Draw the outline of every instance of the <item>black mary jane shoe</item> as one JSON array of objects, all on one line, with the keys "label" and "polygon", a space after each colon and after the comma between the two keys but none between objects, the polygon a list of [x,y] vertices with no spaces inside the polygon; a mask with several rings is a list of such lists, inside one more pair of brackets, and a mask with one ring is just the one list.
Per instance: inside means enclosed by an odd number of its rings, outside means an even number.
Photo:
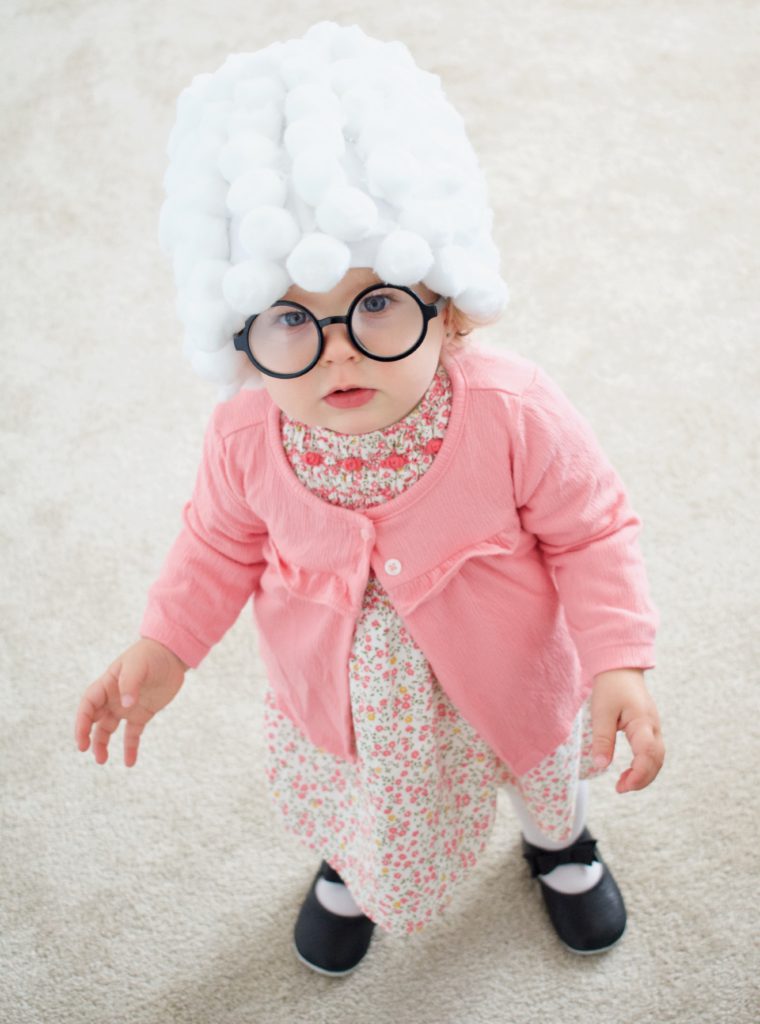
[{"label": "black mary jane shoe", "polygon": [[[529,843],[523,836],[522,840],[523,856],[530,864],[532,877],[539,880],[545,905],[553,925],[560,939],[572,952],[580,954],[594,954],[608,950],[622,937],[626,924],[626,910],[621,893],[609,869],[596,851],[596,841],[586,828],[572,846],[556,851],[548,851]],[[559,865],[570,863],[592,864],[595,860],[603,864],[601,879],[590,889],[576,894],[560,893],[544,884],[540,876],[548,873]]]},{"label": "black mary jane shoe", "polygon": [[340,875],[323,860],[298,914],[294,930],[294,943],[297,956],[307,966],[319,973],[330,976],[343,976],[354,970],[365,955],[372,939],[375,923],[367,915],[347,916],[335,914],[320,903],[316,895],[317,882],[321,878],[335,882],[342,882]]}]

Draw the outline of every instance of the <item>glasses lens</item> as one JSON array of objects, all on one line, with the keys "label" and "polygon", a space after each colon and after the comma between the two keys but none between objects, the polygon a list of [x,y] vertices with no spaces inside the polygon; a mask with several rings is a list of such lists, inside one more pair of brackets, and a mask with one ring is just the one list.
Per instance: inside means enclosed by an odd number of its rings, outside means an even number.
[{"label": "glasses lens", "polygon": [[421,336],[424,326],[424,318],[419,305],[413,296],[403,290],[390,286],[378,286],[362,296],[353,311],[351,322],[353,333],[364,349],[373,355],[381,357],[393,357],[402,355],[415,346]]},{"label": "glasses lens", "polygon": [[302,309],[284,303],[271,307],[258,315],[251,325],[249,332],[249,343],[252,354],[263,367],[275,373],[296,374],[306,369],[316,357],[319,346],[319,333],[314,319]]}]

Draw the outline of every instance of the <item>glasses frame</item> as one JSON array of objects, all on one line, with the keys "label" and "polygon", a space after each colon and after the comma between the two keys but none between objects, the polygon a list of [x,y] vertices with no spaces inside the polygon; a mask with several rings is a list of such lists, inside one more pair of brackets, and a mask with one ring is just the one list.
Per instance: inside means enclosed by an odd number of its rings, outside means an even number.
[{"label": "glasses frame", "polygon": [[[350,340],[354,347],[369,358],[382,362],[393,362],[406,358],[419,348],[427,335],[428,325],[432,319],[440,314],[446,303],[446,298],[442,295],[432,303],[427,303],[410,288],[385,282],[372,284],[357,294],[352,301],[346,314],[342,316],[332,316],[319,319],[305,306],[292,300],[278,300],[269,307],[285,305],[305,312],[317,326],[319,343],[316,355],[306,368],[296,373],[281,373],[270,370],[257,361],[250,348],[249,335],[251,326],[260,313],[250,316],[241,330],[234,335],[234,345],[237,350],[245,352],[249,359],[258,370],[268,376],[280,379],[290,379],[302,376],[310,371],[320,360],[324,352],[325,342],[323,328],[334,323],[345,323]],[[423,317],[422,331],[418,340],[403,354],[392,356],[378,356],[368,351],[354,334],[351,325],[351,317],[355,308],[361,299],[371,291],[391,287],[401,290],[412,296],[418,304]]]}]

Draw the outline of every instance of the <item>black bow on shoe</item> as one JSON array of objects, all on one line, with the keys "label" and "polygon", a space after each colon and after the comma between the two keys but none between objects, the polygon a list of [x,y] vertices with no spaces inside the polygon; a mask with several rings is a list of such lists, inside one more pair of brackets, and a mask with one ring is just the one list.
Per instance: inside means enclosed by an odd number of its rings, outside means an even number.
[{"label": "black bow on shoe", "polygon": [[555,851],[544,850],[529,843],[523,837],[523,856],[529,863],[533,879],[540,874],[547,874],[558,866],[571,863],[582,863],[590,865],[597,858],[596,853],[597,840],[590,837],[578,840],[569,847]]}]

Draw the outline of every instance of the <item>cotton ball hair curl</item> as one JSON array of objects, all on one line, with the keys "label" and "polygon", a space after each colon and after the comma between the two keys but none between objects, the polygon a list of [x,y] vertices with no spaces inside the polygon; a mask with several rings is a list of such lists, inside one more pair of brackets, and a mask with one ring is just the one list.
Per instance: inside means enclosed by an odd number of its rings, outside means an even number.
[{"label": "cotton ball hair curl", "polygon": [[499,274],[500,256],[491,236],[492,218],[485,180],[459,114],[447,100],[438,77],[419,68],[404,43],[373,40],[358,27],[323,21],[311,26],[302,38],[274,43],[255,53],[232,54],[216,72],[197,75],[178,98],[175,123],[170,134],[159,231],[160,246],[171,259],[178,294],[176,308],[185,328],[183,351],[197,374],[218,385],[219,400],[229,399],[241,388],[261,387],[262,379],[245,355],[234,348],[233,336],[250,316],[270,306],[294,284],[311,292],[329,292],[352,267],[370,267],[383,282],[409,286],[419,281],[449,300],[456,337],[498,318],[508,302],[507,286]]}]

